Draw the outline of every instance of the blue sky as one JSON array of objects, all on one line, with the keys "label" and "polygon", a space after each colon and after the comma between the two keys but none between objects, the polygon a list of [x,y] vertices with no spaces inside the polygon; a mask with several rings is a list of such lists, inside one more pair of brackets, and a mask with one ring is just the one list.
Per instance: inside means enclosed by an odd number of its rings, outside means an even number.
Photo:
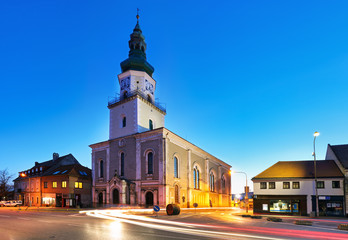
[{"label": "blue sky", "polygon": [[[9,1],[1,3],[0,14],[0,111],[0,153],[1,169],[7,168],[13,174],[31,167],[35,161],[45,161],[51,159],[53,151],[63,155],[71,153],[85,166],[91,167],[91,150],[87,145],[108,139],[108,97],[119,91],[117,76],[120,72],[120,62],[128,57],[128,44],[129,36],[136,23],[136,8],[140,8],[140,24],[148,46],[147,54],[148,60],[155,68],[154,78],[157,82],[156,97],[167,106],[166,124],[167,128],[233,166],[236,171],[244,171],[251,178],[278,161],[312,159],[314,130],[321,133],[317,140],[317,159],[324,159],[327,144],[347,144],[348,94],[348,30],[348,1],[217,1],[204,4],[200,1],[42,1]],[[233,192],[241,192],[245,175],[233,176]]]}]

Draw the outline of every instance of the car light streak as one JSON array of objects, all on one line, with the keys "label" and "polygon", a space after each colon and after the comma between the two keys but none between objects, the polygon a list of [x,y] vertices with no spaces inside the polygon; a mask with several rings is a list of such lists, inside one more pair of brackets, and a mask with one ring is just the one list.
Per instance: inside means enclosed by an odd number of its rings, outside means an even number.
[{"label": "car light streak", "polygon": [[169,231],[173,232],[178,233],[193,235],[204,237],[209,237],[227,239],[231,239],[231,237],[237,237],[252,238],[257,239],[278,240],[284,240],[280,238],[275,238],[259,236],[242,234],[234,233],[220,232],[204,230],[200,230],[184,228],[175,227],[169,226],[159,225],[147,223],[139,222],[133,220],[123,219],[125,218],[120,219],[102,214],[103,213],[98,213],[95,211],[91,211],[93,212],[86,212],[87,215],[99,218],[107,219],[112,220],[117,220],[131,224],[132,224],[144,227],[158,229],[158,230]]},{"label": "car light streak", "polygon": [[[131,212],[144,213],[152,213],[152,210],[137,209],[135,210],[106,210],[82,211],[79,213],[85,213],[89,216],[113,220],[117,219],[124,222],[157,229],[161,230],[179,232],[185,234],[197,235],[201,236],[218,238],[235,237],[244,237],[262,239],[281,239],[253,235],[256,234],[263,234],[281,237],[292,237],[312,239],[347,240],[347,234],[339,233],[316,232],[305,230],[298,230],[282,229],[262,227],[243,228],[226,226],[189,223],[156,219],[146,217],[137,215],[130,215]],[[222,229],[229,231],[243,232],[244,234],[227,232],[221,232],[198,229],[192,229],[194,228],[207,228]],[[179,227],[173,227],[175,226],[181,226]]]}]

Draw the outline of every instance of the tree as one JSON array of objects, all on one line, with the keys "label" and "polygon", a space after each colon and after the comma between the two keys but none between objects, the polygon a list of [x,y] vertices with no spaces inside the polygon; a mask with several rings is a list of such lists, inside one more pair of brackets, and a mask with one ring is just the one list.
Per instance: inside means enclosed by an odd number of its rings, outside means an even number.
[{"label": "tree", "polygon": [[9,174],[8,170],[6,169],[4,170],[0,170],[0,200],[3,200],[8,198],[12,193],[13,189],[13,185],[9,183],[11,182],[10,181],[13,176],[14,175]]}]

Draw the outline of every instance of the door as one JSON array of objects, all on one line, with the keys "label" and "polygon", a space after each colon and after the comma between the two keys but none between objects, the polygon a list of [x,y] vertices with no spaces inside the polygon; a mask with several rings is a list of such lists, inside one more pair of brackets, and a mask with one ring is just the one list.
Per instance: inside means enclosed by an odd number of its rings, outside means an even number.
[{"label": "door", "polygon": [[146,202],[146,207],[153,206],[153,193],[151,192],[147,192],[145,196]]},{"label": "door", "polygon": [[118,189],[114,189],[113,192],[113,204],[119,204],[120,203],[119,200],[119,193]]}]

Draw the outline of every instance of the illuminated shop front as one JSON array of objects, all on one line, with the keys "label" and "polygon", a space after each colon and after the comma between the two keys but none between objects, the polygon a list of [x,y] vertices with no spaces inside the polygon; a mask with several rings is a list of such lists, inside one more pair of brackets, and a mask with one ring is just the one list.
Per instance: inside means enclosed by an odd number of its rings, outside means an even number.
[{"label": "illuminated shop front", "polygon": [[307,215],[307,198],[305,195],[285,196],[280,196],[260,195],[254,195],[254,213],[264,213],[294,215]]},{"label": "illuminated shop front", "polygon": [[[319,210],[319,215],[322,216],[344,216],[343,210],[344,208],[344,197],[342,196],[318,196]],[[315,204],[316,204],[315,200],[315,196],[312,196],[312,204],[313,208],[312,211],[315,211]]]}]

